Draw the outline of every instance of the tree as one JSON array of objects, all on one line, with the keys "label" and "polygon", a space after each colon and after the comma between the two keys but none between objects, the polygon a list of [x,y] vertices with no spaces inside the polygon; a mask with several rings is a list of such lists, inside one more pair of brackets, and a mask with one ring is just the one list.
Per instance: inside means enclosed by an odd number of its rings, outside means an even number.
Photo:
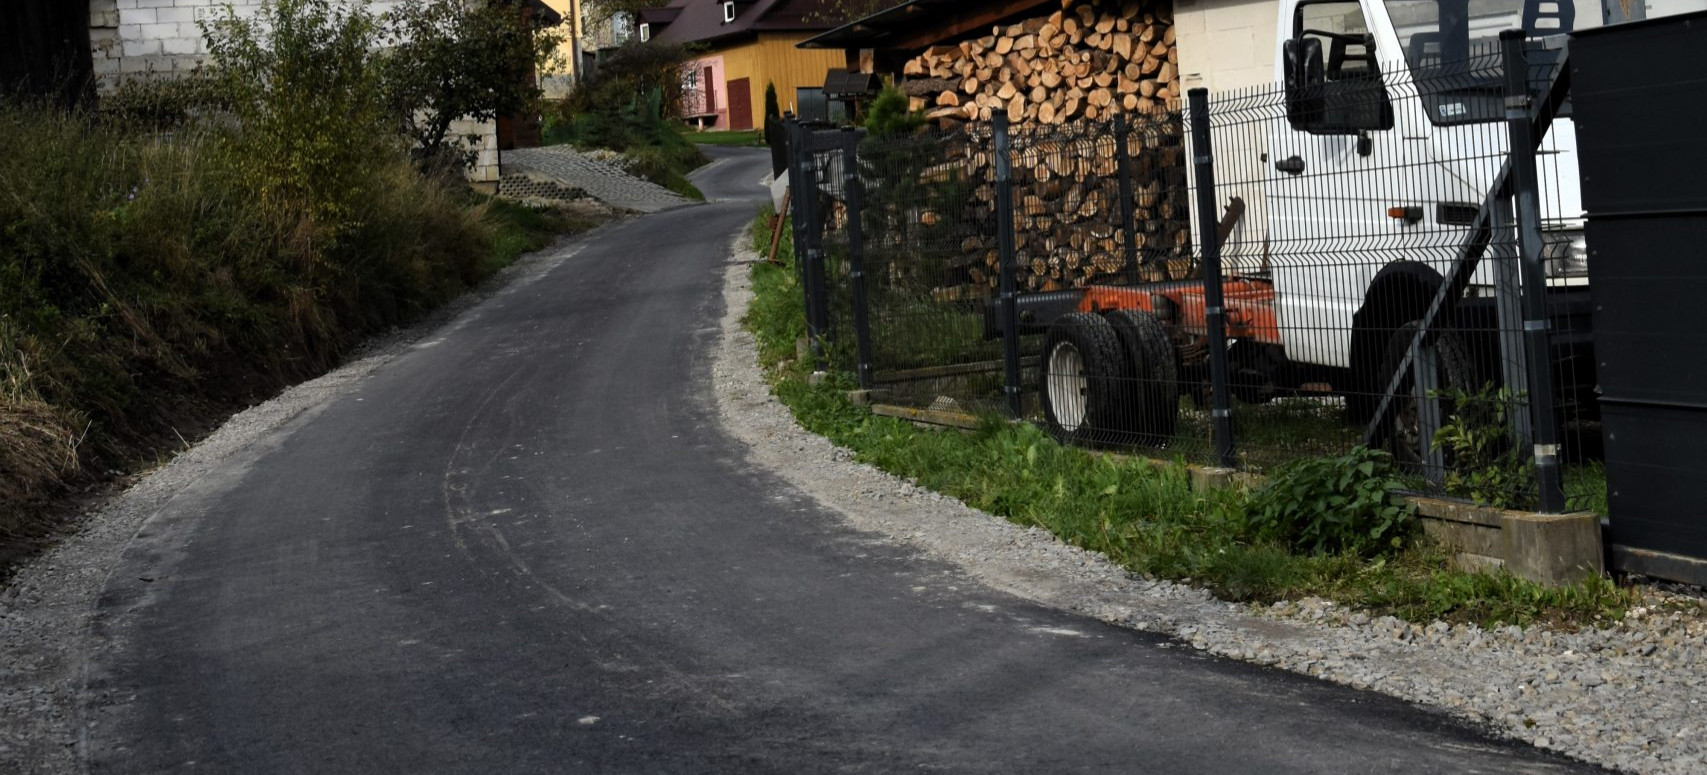
[{"label": "tree", "polygon": [[464,118],[488,122],[500,116],[537,113],[540,94],[536,74],[555,58],[563,36],[540,27],[521,6],[498,0],[471,4],[456,0],[406,0],[385,17],[391,46],[380,62],[388,107],[405,135],[415,143],[419,156],[428,159],[463,149],[460,139],[449,136],[452,122]]},{"label": "tree", "polygon": [[764,106],[766,118],[781,117],[781,112],[777,91],[774,83],[767,83]]}]

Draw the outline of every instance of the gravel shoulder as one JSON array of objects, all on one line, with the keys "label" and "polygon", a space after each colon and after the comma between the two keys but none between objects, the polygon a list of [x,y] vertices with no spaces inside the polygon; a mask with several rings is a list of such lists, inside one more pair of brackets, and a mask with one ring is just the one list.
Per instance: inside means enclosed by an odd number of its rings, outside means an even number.
[{"label": "gravel shoulder", "polygon": [[1707,772],[1707,716],[1700,703],[1707,698],[1707,626],[1699,599],[1681,590],[1650,588],[1648,604],[1612,628],[1567,634],[1538,628],[1414,625],[1389,617],[1372,618],[1315,598],[1261,609],[1219,601],[1203,589],[1135,576],[1093,553],[1066,545],[1041,528],[1023,528],[854,461],[852,453],[800,428],[771,392],[757,364],[753,337],[739,322],[751,299],[750,264],[762,259],[737,236],[725,278],[725,318],[713,370],[720,417],[727,431],[746,445],[753,460],[842,514],[852,526],[913,545],[1001,591],[1115,624],[1172,636],[1197,650],[1297,672],[1435,707],[1484,726],[1492,732],[1617,770],[1656,775]]},{"label": "gravel shoulder", "polygon": [[85,771],[80,755],[83,707],[103,705],[122,698],[84,697],[85,671],[90,657],[115,645],[98,642],[90,633],[91,620],[112,572],[135,538],[151,528],[150,519],[174,498],[191,495],[199,482],[217,467],[256,453],[257,448],[282,438],[274,433],[305,421],[389,360],[452,326],[462,313],[491,297],[533,281],[574,256],[588,240],[621,222],[615,222],[561,241],[555,246],[522,258],[476,289],[413,325],[368,343],[341,367],[317,379],[290,388],[273,399],[234,415],[210,436],[143,477],[136,484],[87,510],[70,528],[71,533],[51,549],[24,564],[0,594],[0,773],[57,775]]}]

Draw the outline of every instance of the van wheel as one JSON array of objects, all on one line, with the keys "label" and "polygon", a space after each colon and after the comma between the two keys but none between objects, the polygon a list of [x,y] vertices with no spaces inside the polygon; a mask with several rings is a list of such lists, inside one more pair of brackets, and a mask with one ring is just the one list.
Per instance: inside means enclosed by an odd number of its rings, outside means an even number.
[{"label": "van wheel", "polygon": [[1175,348],[1163,324],[1150,313],[1131,310],[1115,310],[1105,314],[1121,341],[1123,352],[1131,366],[1132,381],[1128,387],[1128,399],[1121,417],[1121,429],[1131,435],[1129,442],[1148,447],[1161,448],[1171,441],[1176,427],[1179,401],[1178,369]]},{"label": "van wheel", "polygon": [[[1426,458],[1426,451],[1434,440],[1423,438],[1416,399],[1413,394],[1414,377],[1408,370],[1399,383],[1395,397],[1378,429],[1382,437],[1375,440],[1376,445],[1387,448],[1399,463],[1415,470]],[[1432,346],[1435,358],[1436,382],[1439,389],[1473,393],[1479,385],[1473,360],[1461,339],[1449,331],[1437,335]],[[1397,328],[1388,340],[1380,370],[1381,380],[1376,391],[1386,391],[1421,325],[1419,321],[1412,321]],[[1438,399],[1441,421],[1446,421],[1455,413],[1455,403],[1445,397]]]},{"label": "van wheel", "polygon": [[1122,393],[1129,386],[1130,374],[1118,334],[1110,323],[1099,314],[1080,312],[1062,316],[1050,328],[1045,338],[1039,376],[1039,390],[1048,431],[1063,443],[1091,444],[1115,442],[1121,434]]}]

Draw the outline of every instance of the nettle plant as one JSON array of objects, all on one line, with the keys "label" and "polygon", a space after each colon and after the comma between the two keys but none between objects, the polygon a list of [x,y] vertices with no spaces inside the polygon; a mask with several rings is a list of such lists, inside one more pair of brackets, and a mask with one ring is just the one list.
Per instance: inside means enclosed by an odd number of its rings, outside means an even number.
[{"label": "nettle plant", "polygon": [[1294,550],[1320,554],[1349,553],[1365,556],[1389,554],[1403,547],[1413,524],[1414,506],[1398,493],[1403,487],[1391,454],[1359,446],[1343,456],[1302,459],[1289,464],[1271,476],[1264,485],[1253,493],[1246,514],[1247,527],[1258,538],[1277,542]]}]

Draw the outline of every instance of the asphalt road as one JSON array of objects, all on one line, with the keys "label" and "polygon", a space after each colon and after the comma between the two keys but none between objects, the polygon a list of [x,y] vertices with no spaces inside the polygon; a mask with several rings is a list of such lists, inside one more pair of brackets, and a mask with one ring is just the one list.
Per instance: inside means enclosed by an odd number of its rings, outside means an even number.
[{"label": "asphalt road", "polygon": [[[948,568],[850,530],[823,508],[751,464],[718,428],[705,359],[718,322],[724,245],[755,211],[747,202],[705,205],[658,214],[600,232],[544,276],[494,297],[315,411],[303,415],[174,499],[136,539],[102,599],[94,633],[110,645],[90,664],[82,748],[93,772],[480,773],[1146,772],[1155,773],[1589,772],[1380,696],[1192,653],[1161,639],[1040,607],[969,583]],[[756,151],[715,150],[720,161],[698,178],[711,199],[757,196],[767,157]]]}]

